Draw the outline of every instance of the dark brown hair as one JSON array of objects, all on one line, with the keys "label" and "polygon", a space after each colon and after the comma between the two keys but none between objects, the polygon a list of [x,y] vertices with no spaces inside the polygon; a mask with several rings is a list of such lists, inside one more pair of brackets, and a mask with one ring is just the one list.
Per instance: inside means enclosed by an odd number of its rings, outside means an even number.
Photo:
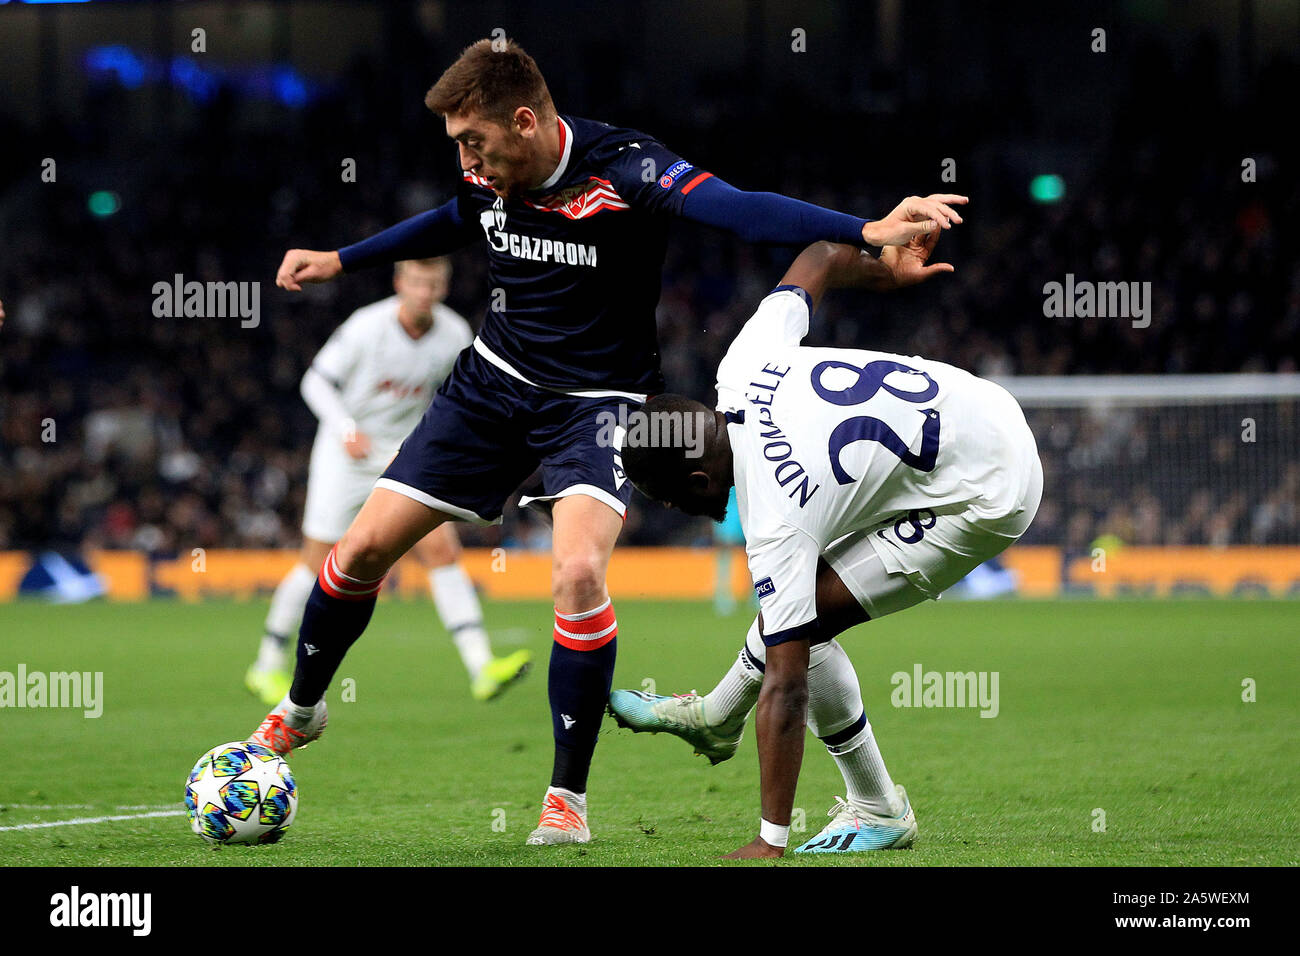
[{"label": "dark brown hair", "polygon": [[441,116],[472,111],[503,125],[509,125],[516,109],[527,106],[542,120],[554,116],[555,108],[544,79],[534,60],[515,41],[482,39],[467,47],[456,61],[445,71],[426,96],[425,104],[433,112]]}]

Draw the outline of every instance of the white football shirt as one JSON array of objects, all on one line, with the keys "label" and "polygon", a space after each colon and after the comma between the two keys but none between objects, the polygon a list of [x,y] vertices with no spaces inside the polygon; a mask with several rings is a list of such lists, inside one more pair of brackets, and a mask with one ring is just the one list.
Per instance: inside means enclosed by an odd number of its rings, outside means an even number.
[{"label": "white football shirt", "polygon": [[312,362],[312,368],[338,388],[343,405],[355,423],[357,431],[369,435],[376,450],[396,449],[419,421],[438,387],[449,373],[459,353],[472,342],[473,334],[465,318],[443,304],[435,304],[433,326],[418,339],[411,338],[398,319],[399,299],[394,295],[358,309],[334,331]]},{"label": "white football shirt", "polygon": [[1022,473],[1008,457],[1037,455],[1013,399],[1001,387],[941,362],[868,350],[801,347],[810,322],[807,294],[787,285],[767,296],[731,345],[717,372],[718,410],[728,414],[737,496],[751,572],[761,605],[765,638],[815,625],[815,572],[820,554],[837,539],[916,509],[997,519],[1017,506]]}]

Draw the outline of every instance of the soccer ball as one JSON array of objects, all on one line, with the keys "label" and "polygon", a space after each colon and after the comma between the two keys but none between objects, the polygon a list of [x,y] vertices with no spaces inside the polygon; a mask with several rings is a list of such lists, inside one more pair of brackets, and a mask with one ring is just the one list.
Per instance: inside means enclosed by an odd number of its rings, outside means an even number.
[{"label": "soccer ball", "polygon": [[298,801],[297,787],[287,762],[274,752],[256,743],[237,741],[217,746],[203,755],[189,773],[185,790],[185,801],[192,830],[206,841],[221,844],[264,844],[277,842],[294,820]]}]

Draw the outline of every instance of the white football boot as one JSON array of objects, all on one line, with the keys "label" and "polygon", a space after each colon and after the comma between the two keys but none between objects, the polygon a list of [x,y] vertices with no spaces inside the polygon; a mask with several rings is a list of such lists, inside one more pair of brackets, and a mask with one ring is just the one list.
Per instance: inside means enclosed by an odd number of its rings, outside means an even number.
[{"label": "white football boot", "polygon": [[897,784],[895,790],[903,805],[903,811],[896,817],[880,816],[839,797],[828,814],[833,820],[810,840],[795,849],[795,853],[833,853],[856,852],[879,849],[899,849],[909,847],[917,835],[917,825],[914,813],[903,787]]},{"label": "white football boot", "polygon": [[538,826],[530,833],[525,845],[550,845],[572,843],[589,843],[592,837],[587,825],[585,796],[581,798],[569,791],[548,786]]},{"label": "white football boot", "polygon": [[293,704],[287,693],[280,702],[267,716],[248,740],[261,745],[282,756],[287,755],[291,750],[303,747],[320,737],[327,723],[327,711],[324,697],[313,707],[303,707]]}]

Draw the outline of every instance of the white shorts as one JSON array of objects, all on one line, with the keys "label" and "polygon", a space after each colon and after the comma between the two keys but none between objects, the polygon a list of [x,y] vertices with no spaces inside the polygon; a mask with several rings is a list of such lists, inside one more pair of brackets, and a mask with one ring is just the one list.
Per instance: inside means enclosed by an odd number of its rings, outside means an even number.
[{"label": "white shorts", "polygon": [[1017,540],[1029,526],[1038,509],[1043,489],[1043,472],[1037,454],[1028,459],[1016,506],[1002,517],[977,516],[971,508],[956,514],[937,514],[925,510],[892,517],[875,526],[847,535],[831,544],[822,556],[873,620],[937,597],[981,564],[997,555]]},{"label": "white shorts", "polygon": [[310,458],[307,492],[302,525],[303,536],[326,543],[333,543],[340,540],[364,504],[392,455],[378,449],[362,460],[353,459],[344,451],[341,439],[336,436],[318,433]]}]

